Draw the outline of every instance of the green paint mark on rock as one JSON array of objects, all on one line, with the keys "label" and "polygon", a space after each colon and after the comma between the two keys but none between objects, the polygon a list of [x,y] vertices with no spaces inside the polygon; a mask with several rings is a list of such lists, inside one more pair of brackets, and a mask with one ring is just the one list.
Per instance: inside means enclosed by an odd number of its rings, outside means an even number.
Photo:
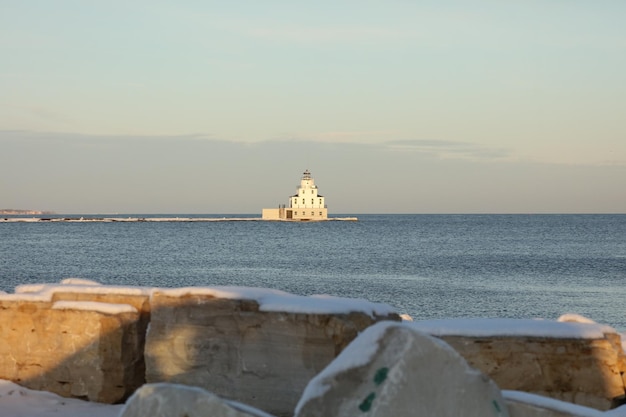
[{"label": "green paint mark on rock", "polygon": [[[377,370],[374,376],[373,380],[376,386],[378,386],[386,380],[389,370],[387,367],[382,367]],[[359,406],[359,408],[362,412],[366,412],[370,410],[376,395],[373,391],[365,398]]]},{"label": "green paint mark on rock", "polygon": [[378,369],[374,377],[374,381],[376,385],[379,385],[386,380],[389,369],[387,367],[383,367],[383,368]]},{"label": "green paint mark on rock", "polygon": [[495,400],[493,400],[492,403],[494,407],[495,408],[498,415],[501,415],[502,412],[500,407],[497,401]]},{"label": "green paint mark on rock", "polygon": [[372,392],[367,396],[359,406],[359,408],[362,412],[366,412],[370,410],[374,399],[375,399],[375,393]]}]

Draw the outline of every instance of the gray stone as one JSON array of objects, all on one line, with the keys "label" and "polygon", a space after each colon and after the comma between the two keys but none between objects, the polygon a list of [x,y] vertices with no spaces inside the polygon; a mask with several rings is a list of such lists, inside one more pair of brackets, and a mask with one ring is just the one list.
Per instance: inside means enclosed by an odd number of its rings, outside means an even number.
[{"label": "gray stone", "polygon": [[251,416],[260,417],[271,417],[270,415],[259,410],[239,404],[232,404],[201,388],[165,383],[145,384],[130,397],[122,411],[119,417],[247,417]]},{"label": "gray stone", "polygon": [[444,342],[406,325],[394,323],[379,323],[368,328],[356,339],[321,373],[309,383],[296,409],[296,417],[344,417],[362,415],[370,417],[406,417],[410,416],[467,417],[505,417],[509,416],[503,396],[496,384],[479,371],[470,367],[462,357]]}]

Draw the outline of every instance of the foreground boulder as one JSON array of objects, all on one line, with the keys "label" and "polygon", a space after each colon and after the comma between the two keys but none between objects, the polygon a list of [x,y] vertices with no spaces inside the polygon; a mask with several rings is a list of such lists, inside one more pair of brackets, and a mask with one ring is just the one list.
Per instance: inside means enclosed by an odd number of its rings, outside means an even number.
[{"label": "foreground boulder", "polygon": [[138,326],[139,312],[131,305],[90,302],[50,302],[33,299],[23,295],[15,297],[3,295],[0,300],[0,379],[6,379],[31,389],[51,392],[64,396],[106,403],[120,403],[144,382],[143,369],[142,334]]},{"label": "foreground boulder", "polygon": [[543,320],[499,319],[449,319],[417,322],[410,324],[417,329],[441,338],[456,350],[473,366],[491,377],[502,389],[528,392],[600,410],[607,410],[622,404],[625,394],[623,375],[626,371],[626,362],[619,335],[610,327],[594,323],[562,322]]},{"label": "foreground boulder", "polygon": [[353,300],[330,297],[301,297],[279,291],[236,287],[192,288],[154,290],[152,297],[152,313],[145,351],[147,382],[169,382],[202,387],[224,398],[241,402],[280,416],[290,416],[307,383],[339,354],[361,331],[379,320],[400,320],[390,307],[361,300]]},{"label": "foreground boulder", "polygon": [[143,385],[128,401],[119,417],[251,417],[271,417],[270,415],[250,407],[230,403],[200,388],[165,383]]},{"label": "foreground boulder", "polygon": [[462,357],[444,342],[403,324],[393,323],[379,323],[367,329],[354,341],[321,373],[309,383],[296,409],[296,417],[349,417],[360,415],[371,417],[447,416],[452,417],[505,417],[509,415],[499,388],[487,377],[480,372],[470,367]]}]

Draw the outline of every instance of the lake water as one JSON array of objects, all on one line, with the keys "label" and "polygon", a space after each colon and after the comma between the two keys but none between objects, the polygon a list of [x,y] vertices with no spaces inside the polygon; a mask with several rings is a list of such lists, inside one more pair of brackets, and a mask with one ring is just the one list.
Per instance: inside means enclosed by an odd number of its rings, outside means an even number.
[{"label": "lake water", "polygon": [[[358,222],[236,222],[158,223],[149,222],[117,223],[0,223],[0,289],[11,293],[16,285],[27,283],[56,282],[68,277],[81,277],[107,284],[169,287],[231,285],[274,288],[301,295],[326,294],[384,302],[417,319],[457,317],[554,318],[566,313],[577,313],[626,331],[626,215],[360,215]],[[197,217],[223,217],[219,215],[203,215]]]}]

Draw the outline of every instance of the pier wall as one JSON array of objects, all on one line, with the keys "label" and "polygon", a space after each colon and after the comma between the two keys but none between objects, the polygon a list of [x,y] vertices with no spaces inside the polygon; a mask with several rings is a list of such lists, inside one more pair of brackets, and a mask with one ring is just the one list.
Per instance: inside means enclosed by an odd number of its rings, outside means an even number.
[{"label": "pier wall", "polygon": [[281,209],[277,208],[264,208],[266,209],[262,209],[262,219],[265,220],[279,220],[285,217],[283,215],[281,218]]}]

